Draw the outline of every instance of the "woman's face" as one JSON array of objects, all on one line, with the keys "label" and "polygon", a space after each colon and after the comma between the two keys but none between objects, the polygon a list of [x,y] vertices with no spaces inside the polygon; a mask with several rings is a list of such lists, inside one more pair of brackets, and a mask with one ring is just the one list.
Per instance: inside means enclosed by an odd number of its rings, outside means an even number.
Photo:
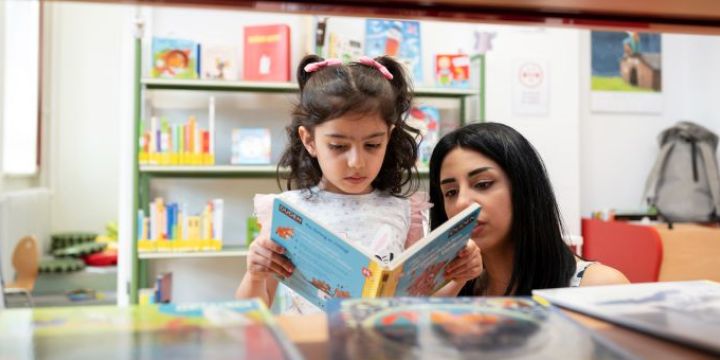
[{"label": "woman's face", "polygon": [[476,151],[457,147],[449,152],[442,162],[440,173],[440,185],[446,213],[449,218],[460,212],[473,202],[479,203],[482,207],[478,220],[478,224],[471,236],[481,250],[488,250],[507,243],[510,228],[512,221],[511,187],[508,179],[503,169],[491,159]]}]

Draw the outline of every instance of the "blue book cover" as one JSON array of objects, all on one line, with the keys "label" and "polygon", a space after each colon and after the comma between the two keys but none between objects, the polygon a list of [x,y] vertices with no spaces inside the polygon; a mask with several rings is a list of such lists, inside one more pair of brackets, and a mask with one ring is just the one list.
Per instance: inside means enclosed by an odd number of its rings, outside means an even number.
[{"label": "blue book cover", "polygon": [[422,239],[418,241],[387,265],[382,264],[373,255],[326,229],[321,222],[281,199],[275,199],[273,206],[271,239],[285,249],[285,255],[296,266],[292,276],[279,280],[322,310],[326,309],[328,298],[372,298],[381,296],[408,295],[425,296],[430,295],[448,282],[443,276],[445,267],[466,245],[480,211],[480,205],[473,204]]},{"label": "blue book cover", "polygon": [[416,83],[422,82],[423,78],[420,25],[419,21],[409,21],[374,19],[368,19],[366,22],[366,39],[365,52],[368,57],[374,57],[386,55],[394,57],[406,65],[408,72]]},{"label": "blue book cover", "polygon": [[238,129],[233,129],[231,135],[232,140],[231,153],[231,164],[253,165],[262,164],[271,164],[271,132],[269,128],[240,128]]}]

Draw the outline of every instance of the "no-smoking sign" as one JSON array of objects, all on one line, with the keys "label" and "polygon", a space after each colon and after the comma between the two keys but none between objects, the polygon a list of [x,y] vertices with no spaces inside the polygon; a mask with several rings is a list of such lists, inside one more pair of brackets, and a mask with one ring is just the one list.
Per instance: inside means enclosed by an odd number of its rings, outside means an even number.
[{"label": "no-smoking sign", "polygon": [[519,82],[524,86],[531,88],[535,88],[541,85],[544,79],[544,75],[542,67],[536,63],[525,63],[520,66],[518,75],[519,77]]}]

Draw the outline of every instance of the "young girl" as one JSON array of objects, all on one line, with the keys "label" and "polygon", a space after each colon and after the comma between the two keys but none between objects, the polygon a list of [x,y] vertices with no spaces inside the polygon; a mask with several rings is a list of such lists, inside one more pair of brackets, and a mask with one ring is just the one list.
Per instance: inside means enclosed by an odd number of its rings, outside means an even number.
[{"label": "young girl", "polygon": [[471,236],[481,250],[485,268],[481,275],[467,283],[460,292],[460,296],[477,296],[530,295],[533,289],[627,283],[625,276],[615,269],[598,263],[588,262],[574,256],[562,239],[563,228],[556,200],[542,160],[533,147],[521,134],[508,126],[496,123],[469,124],[446,135],[435,146],[430,162],[430,196],[434,206],[431,211],[431,228],[436,228],[474,201],[483,206],[477,225]]},{"label": "young girl", "polygon": [[[410,85],[400,64],[388,57],[366,58],[344,65],[338,60],[309,55],[302,60],[297,71],[301,99],[292,113],[292,123],[287,127],[288,145],[278,165],[290,169],[285,179],[288,191],[275,195],[255,195],[255,210],[262,228],[261,233],[251,246],[247,260],[247,271],[236,293],[236,298],[259,297],[271,306],[276,293],[282,297],[280,311],[284,313],[308,313],[320,310],[285,286],[279,288],[275,275],[288,278],[295,268],[283,255],[283,248],[268,239],[271,220],[272,200],[278,196],[321,219],[330,230],[343,235],[350,241],[366,248],[383,261],[389,262],[410,244],[424,235],[422,211],[430,207],[422,193],[410,196],[418,187],[416,170],[417,150],[414,135],[418,132],[405,123],[404,114],[409,110],[412,99]],[[448,267],[447,278],[463,281],[479,275],[481,266],[478,249],[471,242]]]}]

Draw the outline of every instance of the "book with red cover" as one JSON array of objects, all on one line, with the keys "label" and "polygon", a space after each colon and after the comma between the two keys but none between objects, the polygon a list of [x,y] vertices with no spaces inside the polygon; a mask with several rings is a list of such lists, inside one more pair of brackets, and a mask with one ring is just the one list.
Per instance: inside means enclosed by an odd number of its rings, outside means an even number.
[{"label": "book with red cover", "polygon": [[267,81],[290,81],[290,29],[288,25],[262,25],[258,26],[248,26],[244,28],[244,80]]}]

